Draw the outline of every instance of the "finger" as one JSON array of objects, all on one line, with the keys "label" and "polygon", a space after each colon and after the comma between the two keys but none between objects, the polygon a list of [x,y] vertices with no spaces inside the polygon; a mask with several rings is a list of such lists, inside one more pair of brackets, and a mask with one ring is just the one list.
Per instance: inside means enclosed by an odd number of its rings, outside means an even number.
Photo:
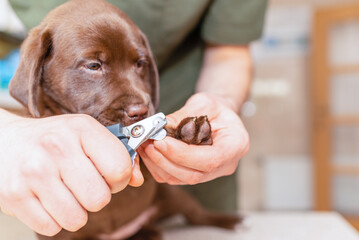
[{"label": "finger", "polygon": [[[230,141],[230,138],[225,138],[213,141],[215,142],[211,146],[205,145],[189,145],[173,138],[165,138],[164,144],[155,141],[154,145],[165,158],[178,165],[200,171],[200,172],[207,173],[205,179],[210,180],[220,176],[229,175],[233,173],[237,167],[239,159],[247,152],[247,145],[235,144],[236,140]],[[227,139],[231,144],[222,140]]]},{"label": "finger", "polygon": [[195,184],[209,180],[207,174],[204,173],[197,170],[192,169],[178,165],[172,162],[166,158],[158,151],[154,148],[153,144],[149,144],[143,149],[148,157],[148,161],[155,166],[160,169],[167,173],[171,176],[170,180],[166,180],[173,182],[174,178],[176,180],[176,184],[184,183],[187,184]]},{"label": "finger", "polygon": [[139,159],[139,155],[137,155],[135,159],[135,164],[133,169],[132,176],[130,180],[129,185],[133,187],[138,187],[142,185],[144,181],[144,178],[140,168]]},{"label": "finger", "polygon": [[110,186],[113,193],[119,192],[126,187],[132,175],[132,162],[129,154],[124,145],[109,131],[95,120],[91,120],[95,122],[86,123],[89,126],[81,128],[81,144],[84,151],[91,160]]},{"label": "finger", "polygon": [[214,145],[210,146],[204,145],[190,145],[176,139],[168,137],[163,140],[159,141],[154,141],[153,145],[164,157],[171,160],[174,164],[203,172],[208,172],[207,165],[215,164],[215,162],[222,158],[217,157],[226,149],[217,150]]},{"label": "finger", "polygon": [[69,231],[76,231],[85,225],[87,221],[87,213],[78,202],[71,193],[61,180],[55,177],[50,177],[45,184],[36,180],[31,180],[30,186],[32,185],[33,192],[38,198],[45,209],[58,224],[63,228]]},{"label": "finger", "polygon": [[26,225],[33,230],[38,233],[42,235],[49,236],[53,236],[61,231],[61,227],[56,222],[47,212],[43,207],[37,198],[34,196],[21,200],[23,201],[17,201],[12,203],[12,207],[11,208],[14,215]]},{"label": "finger", "polygon": [[151,161],[151,160],[146,154],[144,150],[145,149],[141,147],[140,153],[141,151],[141,157],[148,170],[149,170],[157,182],[162,183],[166,183],[172,185],[182,185],[185,184],[178,179],[174,177],[159,167]]},{"label": "finger", "polygon": [[154,172],[156,174],[156,178],[154,175],[155,180],[160,183],[166,183],[172,185],[182,185],[186,184],[184,183],[178,179],[164,171],[164,170],[158,167],[152,162],[148,159],[143,161],[153,176],[152,172]]},{"label": "finger", "polygon": [[164,172],[160,176],[159,172],[160,174],[162,170],[156,171],[155,165],[154,167],[153,164],[149,164],[148,161],[148,157],[145,153],[142,147],[142,146],[138,148],[137,151],[141,157],[141,159],[145,165],[148,170],[149,170],[151,174],[157,182],[161,183],[165,183],[164,178],[163,180],[162,176],[168,176],[168,174],[163,174]]},{"label": "finger", "polygon": [[57,159],[57,163],[59,167],[62,179],[65,184],[82,206],[89,211],[96,212],[100,210],[110,202],[111,196],[111,191],[109,187],[103,178],[89,159],[85,156],[79,152],[77,153],[73,152],[73,156],[66,158],[66,160],[61,159]]},{"label": "finger", "polygon": [[158,182],[167,183],[173,185],[180,185],[187,184],[178,178],[177,178],[156,164],[156,162],[151,159],[155,156],[148,157],[150,156],[146,153],[148,152],[151,153],[151,151],[148,151],[148,146],[152,146],[152,150],[153,148],[153,144],[143,144],[144,146],[140,150],[143,155],[143,161],[149,169],[152,175],[155,174],[159,180],[155,178]]}]

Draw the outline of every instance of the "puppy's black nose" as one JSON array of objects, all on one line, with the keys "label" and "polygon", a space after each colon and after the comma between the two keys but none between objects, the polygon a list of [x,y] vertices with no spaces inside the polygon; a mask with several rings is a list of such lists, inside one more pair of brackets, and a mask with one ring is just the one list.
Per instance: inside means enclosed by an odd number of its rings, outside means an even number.
[{"label": "puppy's black nose", "polygon": [[138,121],[143,119],[147,117],[148,112],[148,108],[146,105],[140,104],[134,104],[136,105],[131,105],[126,108],[126,112],[128,117],[132,120]]}]

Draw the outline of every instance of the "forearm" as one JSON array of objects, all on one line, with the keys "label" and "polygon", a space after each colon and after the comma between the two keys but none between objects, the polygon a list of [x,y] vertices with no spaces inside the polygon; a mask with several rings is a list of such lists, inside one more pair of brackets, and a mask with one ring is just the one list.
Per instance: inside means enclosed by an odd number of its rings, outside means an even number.
[{"label": "forearm", "polygon": [[207,45],[204,54],[204,58],[202,67],[196,88],[196,92],[207,92],[222,97],[234,111],[238,113],[241,107],[248,95],[252,74],[252,63],[248,46],[235,46],[213,45]]}]

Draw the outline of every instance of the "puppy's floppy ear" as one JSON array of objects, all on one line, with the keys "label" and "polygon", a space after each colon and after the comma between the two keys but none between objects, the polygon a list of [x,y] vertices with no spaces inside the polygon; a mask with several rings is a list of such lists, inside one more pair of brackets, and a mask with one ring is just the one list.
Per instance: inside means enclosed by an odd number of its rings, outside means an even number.
[{"label": "puppy's floppy ear", "polygon": [[149,78],[151,86],[151,95],[152,101],[156,110],[158,110],[159,106],[159,97],[160,99],[159,92],[159,77],[157,68],[152,51],[146,36],[141,31],[141,35],[143,42],[147,49],[149,54],[149,70],[150,74]]},{"label": "puppy's floppy ear", "polygon": [[52,37],[50,32],[47,27],[42,24],[31,30],[28,36],[21,47],[21,56],[20,63],[15,74],[10,82],[9,89],[11,95],[17,100],[27,107],[31,115],[35,117],[40,117],[39,101],[40,93],[40,86],[42,77],[43,67],[46,58],[50,53],[52,45]]}]

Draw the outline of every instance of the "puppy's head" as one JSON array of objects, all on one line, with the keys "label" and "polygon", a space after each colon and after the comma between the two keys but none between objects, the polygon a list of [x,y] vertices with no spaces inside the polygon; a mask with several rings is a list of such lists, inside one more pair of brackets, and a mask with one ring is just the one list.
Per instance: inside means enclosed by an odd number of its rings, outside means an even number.
[{"label": "puppy's head", "polygon": [[73,0],[51,11],[39,26],[31,30],[21,49],[21,58],[19,67],[10,84],[10,94],[24,105],[34,117],[67,113],[83,113],[91,115],[105,125],[109,125],[119,122],[127,125],[153,114],[158,106],[158,74],[147,39],[131,20],[115,7],[101,0]]}]

